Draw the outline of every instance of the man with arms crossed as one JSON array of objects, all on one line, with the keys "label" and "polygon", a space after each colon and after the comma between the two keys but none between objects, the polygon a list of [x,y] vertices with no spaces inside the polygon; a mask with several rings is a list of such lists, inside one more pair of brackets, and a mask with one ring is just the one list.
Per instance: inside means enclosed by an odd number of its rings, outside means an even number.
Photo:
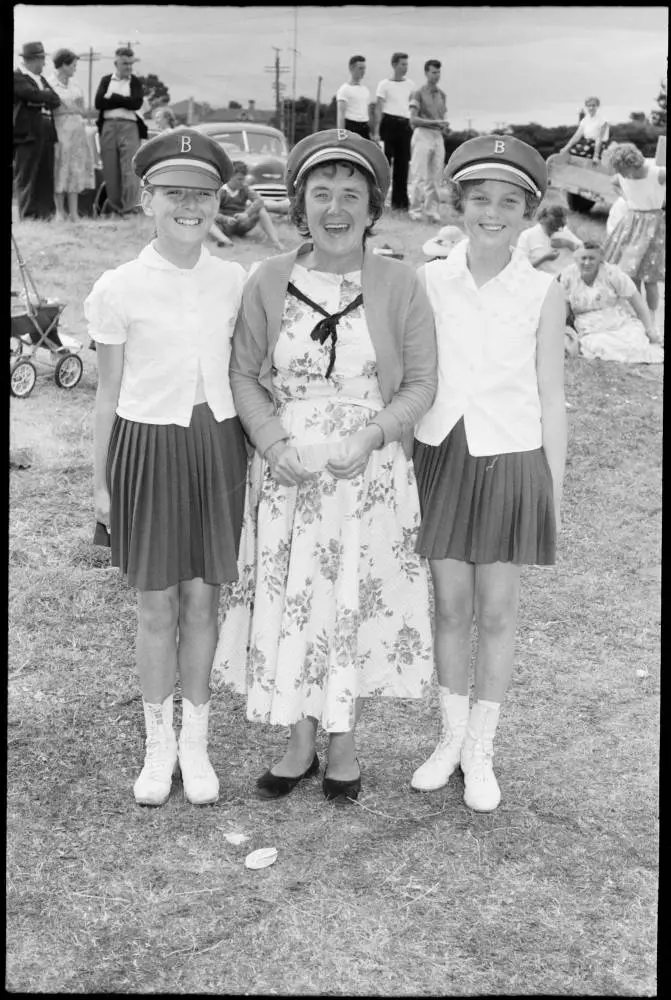
[{"label": "man with arms crossed", "polygon": [[369,117],[370,92],[361,82],[366,70],[365,56],[355,55],[349,59],[350,80],[339,88],[336,95],[337,107],[337,128],[352,131],[370,140]]},{"label": "man with arms crossed", "polygon": [[412,155],[410,169],[410,206],[409,217],[415,221],[421,221],[423,212],[429,221],[440,223],[438,188],[445,160],[444,133],[447,127],[446,116],[446,94],[437,86],[441,73],[441,62],[436,59],[430,59],[423,65],[427,83],[412,94],[409,101],[410,123],[413,130],[411,145]]},{"label": "man with arms crossed", "polygon": [[406,77],[408,66],[408,57],[406,53],[397,52],[392,55],[391,62],[394,74],[391,78],[380,81],[376,90],[375,126],[373,139],[384,142],[384,153],[392,168],[392,181],[391,204],[392,209],[407,211],[409,204],[407,191],[411,136],[409,101],[411,93],[416,89],[414,83]]},{"label": "man with arms crossed", "polygon": [[121,218],[139,210],[139,180],[132,166],[132,160],[142,141],[148,134],[147,126],[139,114],[144,104],[143,86],[139,78],[132,73],[132,67],[135,60],[133,51],[125,46],[115,50],[114,73],[103,76],[100,81],[94,102],[99,114],[97,123],[100,136],[101,159],[109,206]]}]

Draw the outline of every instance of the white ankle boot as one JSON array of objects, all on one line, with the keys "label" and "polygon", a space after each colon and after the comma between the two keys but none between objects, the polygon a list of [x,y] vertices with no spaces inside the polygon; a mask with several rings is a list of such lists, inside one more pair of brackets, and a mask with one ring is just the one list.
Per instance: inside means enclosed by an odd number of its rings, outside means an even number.
[{"label": "white ankle boot", "polygon": [[471,809],[484,812],[493,811],[500,804],[501,792],[492,768],[493,752],[493,741],[498,722],[500,707],[497,703],[480,700],[473,705],[468,720],[466,735],[461,753],[461,766],[465,782],[464,802]]},{"label": "white ankle boot", "polygon": [[417,790],[426,791],[436,790],[446,785],[451,775],[460,763],[461,750],[465,735],[469,709],[469,695],[452,694],[449,689],[441,686],[439,690],[439,700],[442,723],[442,735],[440,741],[428,760],[412,773],[411,786]]},{"label": "white ankle boot", "polygon": [[182,698],[183,715],[178,747],[178,752],[181,774],[186,797],[192,804],[201,805],[217,802],[219,793],[219,780],[208,758],[207,745],[209,702],[195,707],[188,699]]},{"label": "white ankle boot", "polygon": [[171,693],[162,703],[154,704],[143,701],[146,731],[146,749],[144,766],[134,786],[134,793],[137,804],[157,806],[162,805],[170,795],[172,776],[177,758],[177,748],[175,734],[173,728],[173,697]]}]

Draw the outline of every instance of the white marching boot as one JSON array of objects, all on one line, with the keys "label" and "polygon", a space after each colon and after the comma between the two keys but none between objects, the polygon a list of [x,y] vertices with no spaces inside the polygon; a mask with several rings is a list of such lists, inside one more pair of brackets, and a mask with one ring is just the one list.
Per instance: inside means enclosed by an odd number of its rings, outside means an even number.
[{"label": "white marching boot", "polygon": [[439,700],[442,723],[442,736],[436,748],[426,762],[416,769],[411,778],[411,788],[422,791],[430,791],[438,789],[446,785],[451,775],[460,763],[461,751],[465,736],[469,709],[469,696],[454,694],[446,687],[439,686]]},{"label": "white marching boot", "polygon": [[219,780],[209,760],[207,751],[208,731],[209,702],[195,707],[188,699],[182,698],[182,726],[179,739],[178,752],[181,774],[186,797],[192,804],[199,805],[211,804],[217,801],[219,793]]},{"label": "white marching boot", "polygon": [[501,792],[492,767],[493,753],[493,741],[499,718],[500,704],[479,699],[473,706],[468,721],[465,740],[461,753],[461,766],[465,782],[464,801],[467,806],[475,811],[486,812],[493,811],[500,804]]},{"label": "white marching boot", "polygon": [[160,806],[168,799],[171,788],[172,777],[177,758],[177,747],[173,724],[173,695],[171,694],[162,703],[154,704],[143,701],[146,731],[146,746],[144,766],[134,785],[134,794],[136,802],[143,805]]}]

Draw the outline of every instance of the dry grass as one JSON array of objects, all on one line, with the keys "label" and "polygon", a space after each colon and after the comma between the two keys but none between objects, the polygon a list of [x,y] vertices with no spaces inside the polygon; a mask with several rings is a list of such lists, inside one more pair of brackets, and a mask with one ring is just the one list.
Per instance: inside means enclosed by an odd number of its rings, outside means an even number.
[{"label": "dry grass", "polygon": [[[134,806],[131,789],[142,755],[141,703],[133,668],[134,602],[101,550],[93,549],[90,493],[95,355],[84,349],[85,377],[70,394],[43,378],[27,401],[11,401],[12,447],[32,450],[32,468],[12,473],[10,487],[9,701],[6,988],[12,992],[245,994],[350,996],[533,995],[654,996],[656,947],[662,374],[651,367],[570,361],[566,369],[571,437],[564,529],[557,566],[525,573],[515,680],[502,717],[496,757],[504,802],[493,816],[473,814],[463,806],[461,779],[455,776],[446,790],[422,796],[408,790],[409,774],[431,747],[438,727],[437,704],[373,702],[362,720],[359,738],[364,790],[358,805],[326,804],[316,780],[304,783],[284,802],[261,802],[252,796],[254,778],[277,754],[281,733],[246,722],[242,698],[219,692],[213,703],[211,752],[223,789],[218,805],[199,810],[187,804],[179,784],[165,807],[154,812]],[[124,224],[90,222],[66,231],[36,223],[16,225],[15,232],[42,292],[64,297],[68,329],[86,345],[81,301],[100,271],[134,256],[151,234],[143,219]],[[378,240],[399,243],[416,264],[430,228],[385,216]],[[242,864],[248,850],[276,845],[279,861],[269,869],[250,873]],[[268,253],[263,243],[247,239],[235,255],[246,264]],[[244,832],[247,842],[232,847],[227,832]],[[599,220],[574,219],[573,228],[603,226]]]}]

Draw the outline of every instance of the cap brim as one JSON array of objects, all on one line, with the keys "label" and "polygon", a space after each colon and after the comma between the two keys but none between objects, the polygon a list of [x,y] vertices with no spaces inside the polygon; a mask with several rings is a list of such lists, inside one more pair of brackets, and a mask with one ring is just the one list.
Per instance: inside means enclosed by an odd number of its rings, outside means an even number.
[{"label": "cap brim", "polygon": [[449,255],[455,244],[453,243],[446,245],[435,239],[430,239],[424,243],[422,250],[425,255],[430,256],[436,256],[445,257]]},{"label": "cap brim", "polygon": [[194,167],[168,167],[162,170],[159,165],[145,176],[145,183],[160,186],[172,186],[193,188],[216,191],[223,186],[223,181],[212,174]]},{"label": "cap brim", "polygon": [[542,193],[532,179],[528,177],[518,168],[509,167],[504,164],[497,165],[479,164],[474,164],[457,170],[452,176],[452,180],[456,181],[475,180],[497,180],[507,182],[530,192],[539,197]]},{"label": "cap brim", "polygon": [[294,187],[306,171],[319,164],[340,160],[348,161],[365,170],[379,183],[377,175],[372,165],[364,156],[355,151],[334,147],[329,147],[316,151],[308,156],[298,171],[294,180]]}]

